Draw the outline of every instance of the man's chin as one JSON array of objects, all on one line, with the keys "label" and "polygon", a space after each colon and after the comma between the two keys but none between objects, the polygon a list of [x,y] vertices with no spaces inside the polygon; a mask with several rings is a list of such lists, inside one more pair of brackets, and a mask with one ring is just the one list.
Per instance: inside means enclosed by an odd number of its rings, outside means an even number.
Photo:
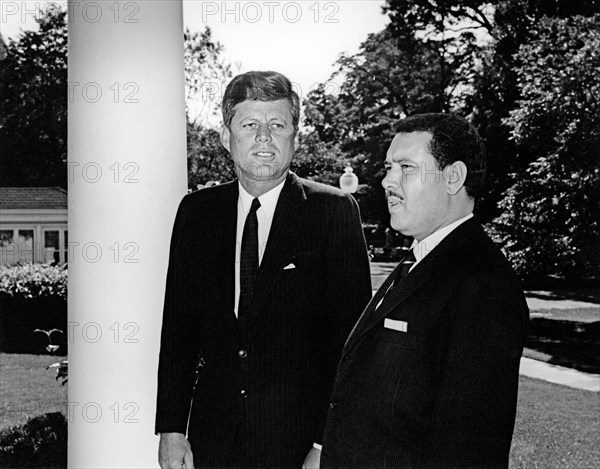
[{"label": "man's chin", "polygon": [[402,235],[409,236],[408,230],[409,230],[408,226],[404,222],[403,224],[403,220],[399,220],[392,216],[390,220],[390,225],[392,229],[401,233]]}]

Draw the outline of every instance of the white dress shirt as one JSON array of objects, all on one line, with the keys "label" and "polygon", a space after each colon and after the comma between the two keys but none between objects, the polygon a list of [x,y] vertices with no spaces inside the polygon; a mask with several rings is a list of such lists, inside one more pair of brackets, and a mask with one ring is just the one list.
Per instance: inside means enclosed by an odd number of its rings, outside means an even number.
[{"label": "white dress shirt", "polygon": [[[258,198],[261,205],[257,211],[258,229],[258,235],[259,265],[260,265],[267,243],[277,202],[285,181],[285,178],[281,183]],[[235,314],[237,318],[240,292],[240,270],[241,244],[245,222],[253,200],[255,198],[246,191],[238,181],[239,193],[237,211],[236,245],[235,262]]]},{"label": "white dress shirt", "polygon": [[420,262],[425,258],[427,254],[433,250],[437,245],[455,229],[463,223],[473,217],[473,213],[470,214],[436,231],[418,243],[415,239],[411,246],[416,259],[416,261],[411,267],[409,272]]}]

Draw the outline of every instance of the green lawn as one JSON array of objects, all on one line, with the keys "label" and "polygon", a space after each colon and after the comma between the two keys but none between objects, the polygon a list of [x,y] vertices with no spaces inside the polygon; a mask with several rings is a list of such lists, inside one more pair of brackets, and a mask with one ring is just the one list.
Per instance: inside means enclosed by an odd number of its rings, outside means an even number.
[{"label": "green lawn", "polygon": [[0,353],[0,429],[12,425],[25,423],[29,418],[49,412],[61,411],[66,415],[67,392],[68,384],[63,386],[55,379],[56,373],[53,369],[45,370],[48,365],[65,358],[45,355],[11,354]]},{"label": "green lawn", "polygon": [[600,467],[600,393],[575,389],[521,376],[520,383],[517,416],[510,459],[510,469],[588,469]]}]

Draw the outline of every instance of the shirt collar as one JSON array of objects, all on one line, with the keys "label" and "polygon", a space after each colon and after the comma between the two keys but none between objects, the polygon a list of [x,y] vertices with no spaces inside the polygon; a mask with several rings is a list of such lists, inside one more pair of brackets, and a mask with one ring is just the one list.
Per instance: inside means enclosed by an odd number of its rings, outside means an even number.
[{"label": "shirt collar", "polygon": [[473,217],[473,213],[470,214],[444,227],[439,229],[418,243],[415,239],[411,247],[415,256],[416,260],[415,264],[423,260],[426,255],[430,252],[448,235],[461,224]]},{"label": "shirt collar", "polygon": [[[274,214],[278,199],[286,180],[285,178],[282,182],[267,192],[258,197],[261,205],[259,210],[263,210],[265,214]],[[238,180],[239,194],[239,201],[240,201],[243,213],[247,213],[250,209],[252,202],[255,197],[251,195],[244,189]]]}]

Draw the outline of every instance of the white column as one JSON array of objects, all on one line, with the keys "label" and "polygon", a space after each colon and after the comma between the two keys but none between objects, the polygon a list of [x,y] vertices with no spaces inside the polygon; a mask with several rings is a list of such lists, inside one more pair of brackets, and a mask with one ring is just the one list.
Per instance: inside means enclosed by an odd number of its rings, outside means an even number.
[{"label": "white column", "polygon": [[69,107],[68,111],[69,199],[69,468],[157,468],[158,439],[154,434],[156,379],[164,287],[170,237],[176,206],[186,191],[186,148],[184,96],[182,4],[181,0],[103,1],[69,0]]}]

